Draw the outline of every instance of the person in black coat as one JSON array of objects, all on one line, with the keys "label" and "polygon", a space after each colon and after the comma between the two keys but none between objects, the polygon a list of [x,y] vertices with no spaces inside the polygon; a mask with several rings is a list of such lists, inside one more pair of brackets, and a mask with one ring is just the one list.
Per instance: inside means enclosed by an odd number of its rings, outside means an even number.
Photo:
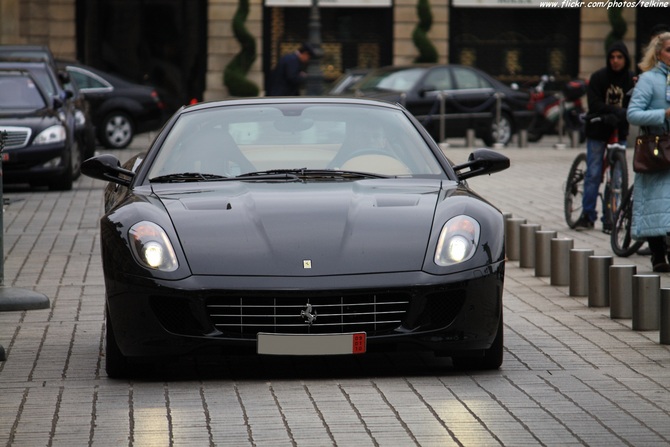
[{"label": "person in black coat", "polygon": [[314,52],[311,46],[307,44],[302,44],[298,50],[281,57],[271,74],[270,86],[267,92],[267,96],[296,96],[300,95],[300,89],[306,78],[305,68],[310,59],[314,56]]},{"label": "person in black coat", "polygon": [[[597,218],[596,205],[598,197],[598,191],[602,178],[602,171],[603,155],[608,142],[618,142],[625,145],[629,127],[626,118],[626,111],[627,103],[630,98],[627,94],[634,86],[634,75],[628,50],[624,42],[614,42],[607,51],[607,65],[591,75],[587,89],[588,113],[586,117],[585,129],[587,150],[587,165],[584,184],[584,191],[582,203],[583,209],[582,214],[575,225],[575,229],[592,229]],[[603,214],[603,232],[607,233],[611,232],[612,222],[606,222]],[[611,140],[614,134],[616,141]]]}]

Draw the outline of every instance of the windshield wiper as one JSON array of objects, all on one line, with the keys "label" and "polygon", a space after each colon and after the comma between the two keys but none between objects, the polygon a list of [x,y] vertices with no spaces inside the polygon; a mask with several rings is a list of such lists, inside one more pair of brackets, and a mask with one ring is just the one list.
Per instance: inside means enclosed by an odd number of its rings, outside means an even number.
[{"label": "windshield wiper", "polygon": [[282,175],[296,179],[330,179],[343,180],[367,178],[388,178],[388,176],[372,173],[354,171],[319,169],[295,168],[297,169],[280,169],[245,173],[235,178],[240,179],[250,178],[254,179]]},{"label": "windshield wiper", "polygon": [[211,181],[224,180],[229,178],[222,175],[202,173],[196,172],[185,172],[183,173],[176,173],[163,175],[148,179],[152,183],[192,182],[197,181]]}]

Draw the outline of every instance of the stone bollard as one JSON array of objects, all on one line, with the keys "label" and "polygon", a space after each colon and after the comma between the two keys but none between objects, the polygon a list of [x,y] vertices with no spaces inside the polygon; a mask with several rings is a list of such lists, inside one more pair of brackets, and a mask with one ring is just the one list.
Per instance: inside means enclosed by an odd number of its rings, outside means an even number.
[{"label": "stone bollard", "polygon": [[628,319],[632,318],[633,277],[637,272],[637,267],[634,265],[611,265],[609,275],[610,305],[610,318],[615,319],[619,318],[624,319]]},{"label": "stone bollard", "polygon": [[612,256],[590,256],[588,260],[588,307],[605,307],[609,306],[609,269],[613,262]]},{"label": "stone bollard", "polygon": [[521,129],[518,133],[518,147],[521,148],[527,148],[528,146],[528,130],[526,129]]},{"label": "stone bollard", "polygon": [[595,253],[592,249],[570,249],[570,279],[569,296],[588,296],[588,273],[589,257]]},{"label": "stone bollard", "polygon": [[475,144],[475,130],[473,129],[467,129],[466,132],[466,146],[469,148],[473,148]]},{"label": "stone bollard", "polygon": [[506,231],[505,236],[506,256],[508,260],[515,261],[519,259],[520,243],[520,225],[526,223],[526,219],[522,218],[508,218],[505,230]]},{"label": "stone bollard", "polygon": [[658,275],[644,274],[638,274],[633,276],[632,326],[632,329],[640,331],[655,330],[659,330],[660,294],[660,278]]},{"label": "stone bollard", "polygon": [[541,229],[540,224],[520,224],[520,241],[519,264],[520,268],[533,268],[535,265],[535,232]]},{"label": "stone bollard", "polygon": [[557,232],[548,230],[540,230],[535,233],[535,277],[549,277],[551,273],[551,240],[557,236]]},{"label": "stone bollard", "polygon": [[551,240],[551,274],[550,281],[551,285],[560,286],[568,286],[570,279],[570,251],[573,247],[574,242],[573,239],[567,238],[555,238]]},{"label": "stone bollard", "polygon": [[660,293],[660,337],[659,342],[662,344],[670,344],[670,289],[661,289]]}]

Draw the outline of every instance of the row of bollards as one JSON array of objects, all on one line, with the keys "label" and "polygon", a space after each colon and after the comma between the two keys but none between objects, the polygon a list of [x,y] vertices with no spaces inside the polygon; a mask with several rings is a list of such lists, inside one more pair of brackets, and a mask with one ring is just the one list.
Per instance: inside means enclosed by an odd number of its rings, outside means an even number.
[{"label": "row of bollards", "polygon": [[550,284],[556,286],[569,286],[569,296],[586,296],[590,307],[610,307],[610,318],[615,319],[632,319],[632,329],[640,331],[660,330],[660,344],[670,344],[670,289],[660,289],[660,276],[653,274],[637,274],[637,267],[633,265],[614,265],[612,256],[596,256],[591,249],[574,248],[574,241],[569,238],[559,238],[556,231],[542,230],[540,225],[526,223],[526,219],[513,217],[509,214],[505,214],[505,242],[507,260],[518,261],[521,268],[535,268],[535,277],[550,277]]}]

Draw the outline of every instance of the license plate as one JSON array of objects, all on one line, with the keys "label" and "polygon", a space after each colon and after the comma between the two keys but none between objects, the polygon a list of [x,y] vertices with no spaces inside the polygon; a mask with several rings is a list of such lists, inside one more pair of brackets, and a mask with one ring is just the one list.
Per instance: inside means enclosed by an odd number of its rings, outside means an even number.
[{"label": "license plate", "polygon": [[257,350],[258,354],[278,355],[331,355],[354,354],[361,354],[366,352],[366,332],[358,333],[334,334],[315,334],[311,335],[297,334],[284,334],[258,333],[257,338]]}]

